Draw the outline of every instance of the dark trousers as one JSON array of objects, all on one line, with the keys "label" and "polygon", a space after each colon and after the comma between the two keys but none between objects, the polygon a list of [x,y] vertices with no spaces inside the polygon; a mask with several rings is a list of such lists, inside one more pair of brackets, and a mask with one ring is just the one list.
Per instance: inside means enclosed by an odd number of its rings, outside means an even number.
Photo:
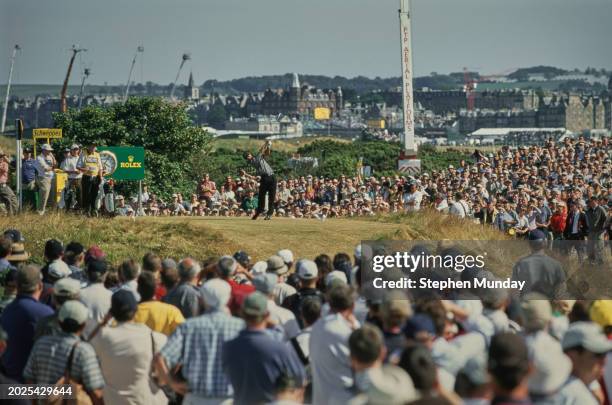
[{"label": "dark trousers", "polygon": [[99,189],[100,180],[98,176],[92,176],[84,175],[82,178],[82,198],[83,206],[82,204],[83,211],[87,214],[95,214],[97,210],[96,209],[95,204]]},{"label": "dark trousers", "polygon": [[257,213],[262,214],[265,208],[265,199],[267,193],[268,201],[268,207],[267,214],[271,216],[274,212],[274,205],[276,193],[276,180],[274,175],[270,176],[264,174],[261,178],[258,197],[258,204]]}]

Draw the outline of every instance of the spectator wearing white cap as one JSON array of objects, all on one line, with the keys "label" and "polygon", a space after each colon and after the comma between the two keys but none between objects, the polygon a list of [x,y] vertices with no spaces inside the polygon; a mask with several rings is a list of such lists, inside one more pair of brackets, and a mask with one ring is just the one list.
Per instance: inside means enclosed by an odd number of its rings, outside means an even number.
[{"label": "spectator wearing white cap", "polygon": [[41,148],[41,153],[36,160],[36,168],[37,174],[36,181],[39,191],[39,206],[38,208],[39,214],[44,215],[48,200],[51,200],[51,206],[53,206],[54,197],[55,193],[52,192],[52,181],[55,175],[54,170],[57,166],[57,162],[53,154],[53,148],[48,144],[43,144]]},{"label": "spectator wearing white cap", "polygon": [[283,303],[283,307],[289,309],[295,316],[301,328],[304,326],[301,317],[301,308],[303,301],[307,298],[314,298],[319,300],[321,306],[325,301],[323,293],[316,288],[318,280],[318,268],[315,262],[307,259],[303,259],[298,262],[297,269],[297,274],[299,278],[299,288],[296,293],[286,298]]},{"label": "spectator wearing white cap", "polygon": [[[227,307],[232,291],[231,287],[226,281],[216,278],[205,282],[200,290],[204,304],[205,310],[204,314],[187,320],[176,329],[155,360],[155,368],[161,381],[167,381],[174,390],[185,395],[184,404],[209,404],[220,403],[233,395],[233,390],[222,364],[224,343],[236,337],[245,326],[244,321],[229,314]],[[173,379],[170,370],[174,370],[177,365],[182,365],[181,371],[187,383],[182,383]]]},{"label": "spectator wearing white cap", "polygon": [[[78,300],[80,289],[80,282],[74,279],[66,277],[59,280],[53,285],[53,306],[59,311],[64,303],[70,300]],[[58,312],[41,319],[37,323],[34,338],[36,342],[40,337],[48,335],[60,335],[62,332],[58,319]]]},{"label": "spectator wearing white cap", "polygon": [[612,350],[612,342],[607,339],[600,326],[592,322],[574,322],[568,329],[564,336],[561,344],[564,351],[570,359],[572,364],[572,371],[569,378],[561,389],[560,394],[562,403],[588,405],[600,405],[601,388],[597,382],[603,373],[606,355]]},{"label": "spectator wearing white cap", "polygon": [[[278,282],[274,290],[274,299],[277,305],[282,305],[285,298],[296,293],[296,289],[285,282],[285,276],[289,273],[289,268],[283,258],[278,255],[274,255],[267,259],[267,272],[272,273],[278,276]],[[293,259],[292,254],[290,259]]]},{"label": "spectator wearing white cap", "polygon": [[272,323],[281,327],[283,331],[283,340],[288,341],[298,335],[300,331],[300,329],[295,316],[290,310],[279,306],[274,302],[274,289],[277,283],[277,275],[270,273],[257,276],[253,280],[253,284],[258,291],[265,295],[268,299],[268,306],[269,318]]},{"label": "spectator wearing white cap", "polygon": [[[24,378],[27,383],[42,384],[55,384],[68,371],[70,378],[81,384],[94,404],[101,404],[103,395],[102,391],[105,383],[94,349],[89,343],[82,341],[80,337],[88,317],[88,310],[80,301],[70,300],[63,305],[58,314],[58,318],[63,334],[44,336],[35,343],[29,357],[23,373]],[[73,359],[69,364],[68,359]]]}]

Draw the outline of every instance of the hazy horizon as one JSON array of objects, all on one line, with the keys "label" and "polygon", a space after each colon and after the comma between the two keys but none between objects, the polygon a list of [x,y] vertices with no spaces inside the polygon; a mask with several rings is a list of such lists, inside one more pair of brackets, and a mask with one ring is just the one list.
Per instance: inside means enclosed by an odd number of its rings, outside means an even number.
[{"label": "hazy horizon", "polygon": [[[142,62],[135,66],[133,80],[144,83],[149,81],[165,85],[173,82],[183,52],[190,51],[192,59],[182,72],[179,83],[185,84],[191,70],[198,86],[211,78],[222,81],[249,76],[265,76],[293,72],[331,76],[384,78],[400,76],[399,53],[398,0],[311,0],[305,3],[294,0],[262,0],[258,2],[235,0],[179,0],[172,2],[161,0],[107,0],[103,2],[16,0],[2,0],[0,9],[0,81],[5,83],[8,75],[8,58],[15,42],[24,48],[17,58],[13,80],[15,84],[61,85],[65,75],[72,43],[78,43],[89,50],[76,60],[70,84],[78,86],[84,66],[93,69],[88,84],[123,85],[127,79],[130,63],[138,44],[145,46]],[[547,65],[567,69],[594,67],[612,70],[612,0],[515,0],[511,3],[501,0],[412,0],[414,63],[415,76],[424,76],[433,71],[440,73],[459,72],[465,67],[487,74],[498,74],[515,68]]]}]

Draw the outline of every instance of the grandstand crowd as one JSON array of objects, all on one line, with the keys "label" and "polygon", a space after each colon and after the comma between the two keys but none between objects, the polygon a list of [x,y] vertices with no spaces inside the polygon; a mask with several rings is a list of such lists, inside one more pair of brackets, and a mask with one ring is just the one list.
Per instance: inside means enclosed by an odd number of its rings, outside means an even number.
[{"label": "grandstand crowd", "polygon": [[[27,235],[9,229],[0,240],[0,273],[3,293],[0,305],[0,382],[4,384],[54,384],[67,374],[82,403],[133,404],[346,404],[609,404],[612,391],[612,300],[549,299],[543,295],[495,289],[470,300],[437,295],[433,290],[415,297],[406,290],[390,290],[376,296],[366,296],[363,275],[366,249],[359,244],[351,254],[320,255],[315,258],[298,258],[286,248],[264,261],[254,262],[244,250],[218,258],[182,258],[179,262],[149,252],[141,259],[129,258],[119,263],[110,263],[101,247],[47,240],[44,250],[45,266],[30,264]],[[548,277],[546,266],[537,271],[542,280]],[[543,261],[537,252],[525,259]]]}]

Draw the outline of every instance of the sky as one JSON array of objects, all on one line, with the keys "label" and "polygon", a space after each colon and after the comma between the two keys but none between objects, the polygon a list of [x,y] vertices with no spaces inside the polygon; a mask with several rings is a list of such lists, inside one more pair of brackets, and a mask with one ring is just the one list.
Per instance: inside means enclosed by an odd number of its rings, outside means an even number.
[{"label": "sky", "polygon": [[[288,73],[381,77],[400,76],[400,59],[398,9],[400,0],[22,0],[0,0],[0,84],[7,81],[9,67],[8,58],[15,43],[23,47],[15,66],[14,83],[62,84],[73,43],[88,49],[77,61],[71,84],[79,83],[82,67],[89,67],[93,73],[88,82],[98,84],[121,84],[126,82],[132,58],[138,44],[145,48],[141,63],[136,64],[134,80],[168,84],[174,80],[183,51],[192,55],[178,82],[185,83],[191,70],[198,85],[209,79],[226,80],[241,77]],[[574,69],[590,66],[612,70],[612,0],[412,0],[414,67],[415,75],[455,72],[467,67],[483,74],[496,74],[520,67],[547,65]]]}]

